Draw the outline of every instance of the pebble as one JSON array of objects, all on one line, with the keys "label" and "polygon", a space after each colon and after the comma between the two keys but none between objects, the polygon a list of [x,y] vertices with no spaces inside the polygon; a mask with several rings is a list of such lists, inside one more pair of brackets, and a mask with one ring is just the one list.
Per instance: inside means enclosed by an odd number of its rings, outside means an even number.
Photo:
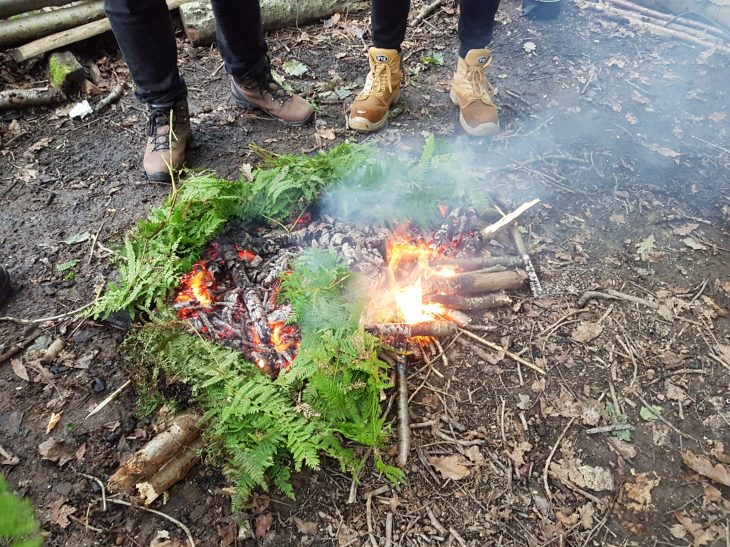
[{"label": "pebble", "polygon": [[104,392],[107,388],[107,386],[104,380],[100,378],[96,377],[92,380],[91,384],[91,388],[95,393],[99,393]]}]

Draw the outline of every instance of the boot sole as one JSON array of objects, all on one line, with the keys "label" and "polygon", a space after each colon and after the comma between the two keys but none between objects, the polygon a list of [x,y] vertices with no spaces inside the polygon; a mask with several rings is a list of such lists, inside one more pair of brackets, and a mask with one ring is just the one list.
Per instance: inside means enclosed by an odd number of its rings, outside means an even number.
[{"label": "boot sole", "polygon": [[[462,128],[465,132],[471,136],[492,136],[496,134],[500,131],[500,127],[499,122],[493,123],[485,123],[475,127],[469,126],[460,111],[459,121]],[[459,106],[453,88],[450,90],[450,99],[454,105]]]},{"label": "boot sole", "polygon": [[298,127],[306,125],[310,123],[314,117],[315,113],[314,111],[305,119],[301,121],[289,121],[275,115],[266,109],[247,100],[236,91],[232,84],[231,86],[232,90],[232,97],[235,104],[239,107],[247,111],[259,110],[270,116],[274,119],[286,125],[294,127]]},{"label": "boot sole", "polygon": [[[376,122],[372,122],[366,118],[362,117],[348,117],[348,125],[350,129],[365,132],[377,131],[386,125],[389,119],[389,109],[382,119]],[[398,103],[400,98],[400,88],[391,103],[392,106]]]}]

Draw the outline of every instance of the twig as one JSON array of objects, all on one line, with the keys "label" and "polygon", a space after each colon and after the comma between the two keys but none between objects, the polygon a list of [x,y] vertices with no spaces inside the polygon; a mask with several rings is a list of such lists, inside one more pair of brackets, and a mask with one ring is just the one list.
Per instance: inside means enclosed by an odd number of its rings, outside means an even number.
[{"label": "twig", "polygon": [[402,358],[397,359],[397,371],[399,390],[398,413],[399,439],[399,448],[398,465],[403,468],[407,467],[411,443],[411,432],[409,423],[408,396],[408,388],[406,371],[407,367],[405,360]]},{"label": "twig", "polygon": [[89,530],[91,530],[97,533],[103,533],[103,530],[100,529],[91,525],[87,522],[85,522],[78,518],[73,515],[69,515],[69,519],[83,526]]},{"label": "twig", "polygon": [[568,423],[553,446],[549,454],[544,467],[543,472],[543,484],[548,500],[552,501],[552,493],[551,493],[548,481],[548,473],[550,464],[555,453],[558,447],[562,441],[568,430],[571,427],[575,420],[575,417],[572,417]]},{"label": "twig", "polygon": [[516,362],[520,363],[543,375],[547,375],[543,369],[511,352],[494,343],[487,340],[465,329],[458,327],[458,331],[490,348],[495,351],[500,352],[509,357]]},{"label": "twig", "polygon": [[14,344],[6,351],[2,354],[0,354],[0,364],[1,364],[10,359],[29,345],[40,335],[31,334],[37,329],[37,325],[34,324],[24,330],[23,334],[26,338]]},{"label": "twig", "polygon": [[510,225],[517,220],[518,217],[534,206],[540,203],[540,199],[535,199],[531,201],[523,204],[514,211],[504,216],[496,222],[480,231],[483,239],[491,239],[497,232]]},{"label": "twig", "polygon": [[428,17],[432,15],[442,4],[444,0],[435,0],[424,7],[418,14],[410,24],[411,27],[416,27]]},{"label": "twig", "polygon": [[386,533],[385,543],[385,547],[392,547],[392,539],[393,517],[393,513],[389,511],[386,515],[385,533]]},{"label": "twig", "polygon": [[682,374],[698,374],[705,375],[709,374],[707,371],[699,369],[694,369],[682,368],[664,374],[656,378],[647,384],[646,383],[646,387],[650,386],[660,381],[670,377]]},{"label": "twig", "polygon": [[75,315],[91,307],[96,304],[96,299],[92,302],[88,303],[81,307],[65,313],[45,318],[35,319],[22,319],[6,316],[0,318],[0,322],[6,321],[18,324],[28,324],[43,323],[56,320],[61,319]]},{"label": "twig", "polygon": [[101,410],[121,394],[125,389],[131,385],[131,380],[127,380],[125,383],[112,393],[105,399],[98,404],[93,410],[89,412],[85,419],[87,419],[97,413]]},{"label": "twig", "polygon": [[438,531],[441,536],[447,536],[448,532],[444,526],[440,522],[435,515],[429,506],[427,509],[427,514],[429,518],[431,525]]},{"label": "twig", "polygon": [[730,371],[730,364],[727,363],[719,357],[715,355],[711,354],[707,355],[712,359],[716,361],[721,365],[724,367],[729,371]]},{"label": "twig", "polygon": [[76,473],[89,479],[97,483],[101,490],[102,498],[102,507],[103,511],[107,511],[106,489],[104,484],[101,480],[96,477],[82,472],[76,471]]},{"label": "twig", "polygon": [[93,109],[95,114],[99,112],[108,106],[118,101],[122,96],[124,89],[124,84],[119,84],[113,87],[112,91],[103,98],[95,105]]},{"label": "twig", "polygon": [[698,444],[702,444],[698,440],[690,435],[685,433],[679,429],[667,420],[659,413],[654,411],[652,407],[642,396],[637,393],[636,395],[638,399],[642,402],[644,406],[647,410],[651,414],[673,430],[678,434],[683,437],[692,440]]},{"label": "twig", "polygon": [[628,430],[631,431],[635,430],[634,426],[627,424],[617,424],[605,426],[596,427],[585,430],[585,433],[589,435],[594,434]]},{"label": "twig", "polygon": [[369,540],[373,547],[379,547],[374,535],[373,531],[372,516],[372,496],[368,494],[366,501],[366,518]]},{"label": "twig", "polygon": [[467,547],[467,544],[463,537],[452,527],[450,527],[448,531],[455,540],[463,547]]},{"label": "twig", "polygon": [[457,439],[450,437],[441,431],[437,431],[433,434],[437,437],[461,446],[469,447],[470,446],[481,446],[487,443],[483,439],[465,440],[461,439]]},{"label": "twig", "polygon": [[190,547],[195,547],[195,543],[189,528],[181,522],[168,514],[156,510],[141,506],[134,505],[128,502],[122,500],[110,498],[107,502],[114,504],[121,505],[151,513],[159,516],[175,524],[182,529],[187,536],[190,543]]}]

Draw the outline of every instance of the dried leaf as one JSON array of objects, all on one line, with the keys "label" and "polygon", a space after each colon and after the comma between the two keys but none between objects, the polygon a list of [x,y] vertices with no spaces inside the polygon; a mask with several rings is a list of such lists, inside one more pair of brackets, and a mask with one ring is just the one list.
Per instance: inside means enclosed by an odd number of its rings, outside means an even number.
[{"label": "dried leaf", "polygon": [[13,359],[11,362],[12,369],[16,376],[27,382],[29,381],[29,376],[27,370],[25,366],[20,359]]},{"label": "dried leaf", "polygon": [[726,486],[730,486],[730,469],[724,465],[720,464],[714,464],[709,459],[704,456],[698,455],[688,450],[682,453],[682,459],[685,464],[697,473]]},{"label": "dried leaf", "polygon": [[295,516],[293,519],[297,528],[300,533],[309,535],[317,533],[318,528],[317,524],[314,522],[305,521]]},{"label": "dried leaf", "polygon": [[526,463],[524,460],[524,454],[532,450],[533,446],[528,442],[522,441],[508,454],[509,458],[519,467],[526,465]]},{"label": "dried leaf", "polygon": [[618,225],[625,224],[626,222],[625,218],[623,214],[614,214],[609,217],[609,221],[610,221]]},{"label": "dried leaf", "polygon": [[647,148],[656,152],[665,157],[670,158],[676,158],[682,155],[681,153],[672,149],[665,147],[657,146],[659,145],[646,144]]},{"label": "dried leaf", "polygon": [[431,457],[427,460],[435,469],[439,471],[444,479],[460,480],[468,476],[470,472],[467,466],[471,465],[463,456],[457,455],[453,455],[449,456],[443,456]]},{"label": "dried leaf", "polygon": [[588,502],[579,509],[580,520],[582,528],[586,530],[593,528],[593,518],[595,513],[595,509],[592,502]]},{"label": "dried leaf", "polygon": [[260,540],[265,537],[273,522],[273,517],[272,513],[264,513],[256,517],[255,524],[255,537]]},{"label": "dried leaf", "polygon": [[655,242],[655,238],[653,234],[650,234],[649,236],[635,245],[637,254],[642,261],[648,261],[650,257],[656,250]]},{"label": "dried leaf", "polygon": [[51,416],[47,425],[46,434],[48,434],[55,428],[63,414],[63,411],[57,413],[53,412]]},{"label": "dried leaf", "polygon": [[714,534],[704,529],[701,524],[693,522],[691,518],[680,512],[676,512],[675,516],[685,529],[685,530],[691,534],[694,539],[693,544],[697,547],[710,543],[714,538]]},{"label": "dried leaf", "polygon": [[294,60],[287,60],[282,65],[283,70],[288,74],[292,76],[300,76],[306,73],[309,69],[306,65],[298,61]]},{"label": "dried leaf", "polygon": [[603,332],[603,328],[600,324],[585,321],[580,323],[571,335],[571,339],[580,343],[586,343],[591,341],[598,337]]},{"label": "dried leaf", "polygon": [[74,452],[67,442],[63,440],[59,441],[51,437],[49,438],[38,446],[39,452],[42,458],[43,459],[57,462],[61,466],[74,458]]},{"label": "dried leaf", "polygon": [[705,484],[703,491],[704,499],[703,505],[710,503],[719,503],[722,499],[722,493],[720,490],[709,484]]},{"label": "dried leaf", "polygon": [[699,227],[699,223],[688,223],[684,225],[673,229],[673,233],[680,236],[687,236],[693,231]]},{"label": "dried leaf", "polygon": [[634,458],[637,454],[635,447],[629,443],[614,437],[609,438],[609,442],[622,458],[629,460]]},{"label": "dried leaf", "polygon": [[682,241],[686,246],[691,248],[694,250],[706,250],[709,248],[691,237],[685,237]]},{"label": "dried leaf", "polygon": [[614,482],[611,474],[609,470],[605,468],[586,465],[581,465],[577,460],[561,460],[558,462],[552,462],[550,466],[550,474],[555,478],[572,484],[581,488],[587,488],[596,491],[609,491],[614,489]]},{"label": "dried leaf", "polygon": [[70,523],[69,516],[78,510],[75,507],[65,504],[66,499],[62,497],[49,505],[49,521],[58,525],[64,529],[68,527]]},{"label": "dried leaf", "polygon": [[483,464],[485,460],[478,446],[474,446],[466,447],[464,450],[464,455],[473,463],[478,466]]},{"label": "dried leaf", "polygon": [[321,138],[328,140],[334,140],[336,137],[335,130],[332,128],[321,128],[317,130],[316,134]]},{"label": "dried leaf", "polygon": [[647,473],[642,473],[636,476],[635,482],[628,482],[624,484],[624,492],[626,496],[630,501],[625,504],[628,509],[637,512],[643,512],[652,509],[651,500],[651,490],[660,483],[660,478],[653,479],[649,479]]}]

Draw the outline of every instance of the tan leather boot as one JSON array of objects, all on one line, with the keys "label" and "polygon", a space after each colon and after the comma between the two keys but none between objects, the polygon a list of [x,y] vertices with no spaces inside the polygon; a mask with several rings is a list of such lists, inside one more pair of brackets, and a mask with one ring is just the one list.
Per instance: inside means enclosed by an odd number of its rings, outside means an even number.
[{"label": "tan leather boot", "polygon": [[311,104],[300,96],[286,91],[274,81],[268,68],[261,78],[244,79],[239,82],[231,75],[231,86],[234,102],[239,106],[246,109],[252,109],[257,108],[263,111],[282,122],[294,126],[300,126],[312,121],[314,114],[314,110]]},{"label": "tan leather boot", "polygon": [[450,99],[460,108],[460,123],[465,132],[474,136],[486,136],[496,134],[499,130],[499,123],[498,112],[491,96],[494,92],[492,87],[486,78],[484,70],[492,63],[492,54],[487,48],[470,50],[464,59],[459,58],[450,93]]},{"label": "tan leather boot", "polygon": [[192,138],[187,100],[183,99],[172,108],[156,108],[150,104],[150,109],[147,130],[147,140],[143,163],[146,174],[150,180],[167,182],[171,181],[171,172],[175,173],[184,165],[186,148]]},{"label": "tan leather boot", "polygon": [[387,123],[390,106],[396,104],[400,97],[401,67],[401,57],[397,50],[375,48],[371,47],[368,51],[368,56],[370,67],[363,90],[358,95],[350,108],[348,119],[348,124],[351,129],[362,131],[374,131],[379,129]]}]

